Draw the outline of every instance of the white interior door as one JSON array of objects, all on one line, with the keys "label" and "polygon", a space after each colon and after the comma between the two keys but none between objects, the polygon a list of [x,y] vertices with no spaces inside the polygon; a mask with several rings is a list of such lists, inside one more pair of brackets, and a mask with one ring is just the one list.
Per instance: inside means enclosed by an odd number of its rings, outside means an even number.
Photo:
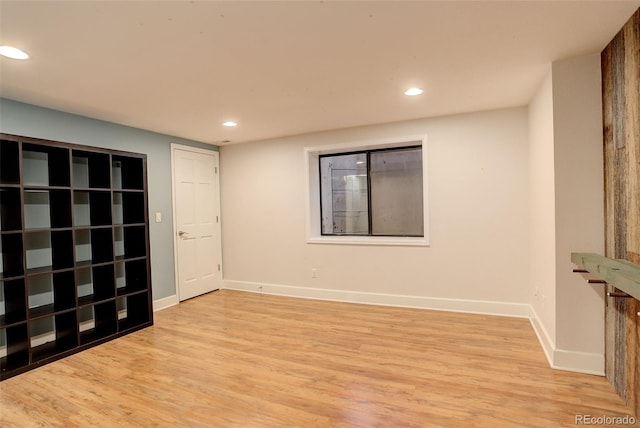
[{"label": "white interior door", "polygon": [[194,297],[220,288],[221,274],[221,250],[219,208],[218,153],[181,146],[172,145],[174,223],[177,288],[180,301]]}]

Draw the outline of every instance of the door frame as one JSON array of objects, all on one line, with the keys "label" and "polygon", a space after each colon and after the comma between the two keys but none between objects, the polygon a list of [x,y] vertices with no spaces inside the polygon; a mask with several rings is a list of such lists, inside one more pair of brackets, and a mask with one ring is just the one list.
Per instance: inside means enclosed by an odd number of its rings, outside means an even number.
[{"label": "door frame", "polygon": [[172,215],[173,219],[172,224],[174,262],[174,279],[177,301],[181,303],[180,294],[180,289],[178,273],[178,232],[176,211],[175,166],[175,150],[182,150],[200,154],[213,155],[215,159],[217,171],[216,176],[215,188],[217,196],[218,215],[217,228],[216,230],[218,238],[218,253],[220,256],[219,285],[219,289],[222,289],[223,279],[223,263],[222,244],[221,225],[222,221],[220,199],[220,171],[219,151],[210,150],[177,144],[171,142],[171,172],[172,204]]}]

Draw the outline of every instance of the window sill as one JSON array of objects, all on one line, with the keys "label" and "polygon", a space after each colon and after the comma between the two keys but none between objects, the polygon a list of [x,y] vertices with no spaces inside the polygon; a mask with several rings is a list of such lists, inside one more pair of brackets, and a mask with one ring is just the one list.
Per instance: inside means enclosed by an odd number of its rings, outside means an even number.
[{"label": "window sill", "polygon": [[307,239],[307,244],[355,245],[372,246],[394,246],[417,247],[429,247],[429,244],[425,238],[419,237],[399,237],[355,236],[314,236]]}]

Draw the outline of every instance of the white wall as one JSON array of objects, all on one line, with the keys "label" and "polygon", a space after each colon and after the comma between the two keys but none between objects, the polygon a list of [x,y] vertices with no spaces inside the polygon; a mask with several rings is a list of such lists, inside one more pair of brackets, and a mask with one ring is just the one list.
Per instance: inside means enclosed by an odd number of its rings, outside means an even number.
[{"label": "white wall", "polygon": [[531,278],[530,297],[533,310],[533,321],[548,358],[552,361],[556,340],[556,300],[555,291],[556,287],[555,242],[556,237],[555,222],[555,180],[553,96],[552,75],[551,67],[529,106],[529,189],[531,200],[529,213],[530,217],[530,251],[531,257],[530,274]]},{"label": "white wall", "polygon": [[[556,280],[557,346],[560,351],[566,350],[593,354],[602,356],[602,372],[604,368],[604,290],[602,285],[588,285],[584,277],[571,272],[574,267],[570,260],[570,252],[592,252],[604,254],[604,198],[603,145],[600,56],[596,54],[557,62],[553,64],[554,137],[555,146]],[[557,366],[563,366],[563,361],[556,361]]]},{"label": "white wall", "polygon": [[[341,290],[340,298],[348,300],[379,293],[377,302],[394,304],[398,295],[421,298],[450,299],[446,308],[498,312],[518,311],[528,303],[528,268],[529,264],[527,108],[510,109],[341,130],[221,147],[221,184],[224,272],[226,287],[279,292],[317,297],[337,295],[322,291]],[[427,133],[430,222],[430,247],[395,247],[306,244],[305,223],[305,185],[303,149],[307,147]],[[461,300],[508,303],[505,308],[469,304],[465,306]],[[317,269],[317,278],[311,278],[311,268]],[[402,303],[411,304],[418,300],[406,299]]]},{"label": "white wall", "polygon": [[558,368],[602,374],[604,370],[604,292],[602,285],[589,285],[584,276],[572,272],[571,252],[587,252],[604,253],[604,195],[600,55],[590,55],[553,63],[550,72],[541,84],[529,107],[529,141],[531,238],[530,297],[533,310],[532,321],[551,364]]}]

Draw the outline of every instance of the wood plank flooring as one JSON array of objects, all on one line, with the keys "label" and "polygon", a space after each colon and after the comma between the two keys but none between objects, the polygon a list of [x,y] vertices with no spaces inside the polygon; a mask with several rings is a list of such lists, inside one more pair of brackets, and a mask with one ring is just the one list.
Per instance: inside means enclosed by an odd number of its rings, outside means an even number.
[{"label": "wood plank flooring", "polygon": [[155,314],[155,325],[0,383],[0,427],[62,426],[67,427],[348,427],[540,427],[575,426],[576,415],[624,416],[630,413],[604,377],[557,371],[550,369],[528,320],[477,315],[306,300],[223,290],[196,298]]}]

